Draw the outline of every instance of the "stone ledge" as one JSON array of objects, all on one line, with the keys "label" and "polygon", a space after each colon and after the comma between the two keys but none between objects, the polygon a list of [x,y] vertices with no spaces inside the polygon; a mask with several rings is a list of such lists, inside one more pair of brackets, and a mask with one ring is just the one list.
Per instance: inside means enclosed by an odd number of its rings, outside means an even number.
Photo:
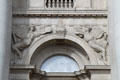
[{"label": "stone ledge", "polygon": [[[86,65],[84,69],[87,70],[111,70],[111,69],[110,65]],[[10,70],[33,70],[37,68],[33,65],[14,65],[10,67]],[[77,72],[79,71],[74,71]],[[82,69],[82,71],[83,71],[83,70]],[[51,73],[51,72],[50,71],[50,73]],[[53,73],[53,72],[52,71],[52,73]],[[60,73],[61,75],[61,72]],[[73,71],[73,73],[74,73],[74,72]]]},{"label": "stone ledge", "polygon": [[111,69],[110,65],[86,65],[85,68],[87,70],[111,70]]},{"label": "stone ledge", "polygon": [[85,68],[86,71],[91,74],[110,74],[111,72],[111,70],[110,65],[93,65],[89,66],[91,65],[86,65]]},{"label": "stone ledge", "polygon": [[19,72],[17,71],[23,71],[23,72],[27,71],[31,71],[36,74],[42,75],[50,77],[54,76],[58,77],[56,76],[64,76],[62,77],[67,76],[69,77],[72,76],[70,77],[82,75],[90,72],[91,74],[91,72],[94,73],[94,72],[97,73],[103,73],[107,74],[105,73],[110,74],[111,69],[110,66],[111,65],[86,65],[84,69],[84,70],[77,71],[73,72],[51,72],[39,71],[41,70],[38,71],[35,66],[31,65],[13,65],[15,66],[11,66],[10,69],[11,72],[17,72],[15,71]]},{"label": "stone ledge", "polygon": [[70,77],[77,76],[73,73],[75,72],[48,72],[48,74],[47,72],[45,76],[52,77],[53,76],[58,77],[56,76],[67,77],[65,76]]},{"label": "stone ledge", "polygon": [[14,66],[10,66],[10,70],[34,70],[35,68],[35,66],[31,65],[12,65]]},{"label": "stone ledge", "polygon": [[60,11],[54,10],[55,11],[47,10],[39,11],[35,11],[31,10],[33,11],[14,11],[13,13],[13,17],[18,17],[18,16],[22,17],[20,16],[27,17],[35,17],[48,16],[48,17],[51,16],[60,16],[60,17],[64,16],[62,17],[67,16],[72,16],[70,17],[74,16],[72,17],[78,16],[85,17],[83,16],[92,17],[107,17],[108,13],[107,14],[107,10],[84,10],[76,11],[72,10],[74,11],[70,10],[72,11],[66,11],[62,10],[64,11]]}]

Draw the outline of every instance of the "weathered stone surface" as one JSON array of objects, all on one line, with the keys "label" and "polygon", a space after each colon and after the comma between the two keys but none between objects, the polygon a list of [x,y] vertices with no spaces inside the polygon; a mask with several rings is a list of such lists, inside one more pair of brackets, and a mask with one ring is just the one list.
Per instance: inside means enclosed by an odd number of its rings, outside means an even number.
[{"label": "weathered stone surface", "polygon": [[[59,5],[58,0],[56,4],[54,1],[55,0],[52,1],[52,5],[54,6],[48,7],[46,7],[51,5],[51,2],[48,0],[20,0],[22,1],[17,0],[13,0],[13,10],[15,11],[19,11],[23,10],[21,11],[28,10],[50,10],[48,9],[53,10],[51,9],[55,10],[59,9],[57,10],[77,10],[75,9],[80,10],[92,10],[90,9],[97,10],[106,10],[107,8],[107,0],[70,0],[69,3],[67,6],[67,0],[65,0],[65,7],[64,4],[64,0],[61,0],[61,2]],[[71,4],[73,3],[73,8],[72,5]],[[69,4],[70,5],[72,6],[70,6],[68,7]]]},{"label": "weathered stone surface", "polygon": [[0,0],[0,80],[8,80],[9,78],[9,65],[10,61],[11,47],[11,27],[12,23],[11,25],[12,15],[12,9],[11,0]]},{"label": "weathered stone surface", "polygon": [[[13,4],[14,10],[13,8],[13,12],[12,43],[12,52],[11,65],[35,65],[35,69],[33,70],[28,69],[27,71],[25,66],[21,67],[23,68],[19,67],[19,68],[23,69],[18,71],[17,70],[14,66],[14,71],[12,70],[11,69],[11,73],[13,76],[15,71],[16,72],[16,79],[38,80],[40,79],[55,80],[63,79],[76,80],[76,79],[83,80],[110,80],[110,69],[106,68],[106,65],[110,65],[110,58],[108,50],[109,45],[108,40],[108,36],[107,13],[106,0],[69,0],[67,4],[67,1],[64,2],[63,0],[60,1],[64,3],[59,3],[59,0],[54,1],[50,2],[52,0],[41,0],[39,3],[39,0],[29,0],[19,1],[20,2],[25,4],[22,4],[22,6],[18,4],[18,0],[16,0]],[[42,72],[45,74],[42,74],[41,69],[41,67],[46,60],[55,55],[62,55],[67,56],[71,58],[78,64],[80,71],[79,71],[72,73],[52,73]],[[93,68],[89,67],[85,68],[85,65],[89,65]],[[99,5],[96,3],[100,3]],[[28,74],[31,73],[30,75]]]}]

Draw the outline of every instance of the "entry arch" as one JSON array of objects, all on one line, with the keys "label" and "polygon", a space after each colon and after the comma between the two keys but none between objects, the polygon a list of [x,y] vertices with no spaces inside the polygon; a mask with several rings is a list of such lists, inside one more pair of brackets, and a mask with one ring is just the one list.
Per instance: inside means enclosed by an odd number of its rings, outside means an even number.
[{"label": "entry arch", "polygon": [[46,35],[41,38],[41,37],[36,39],[26,51],[24,51],[24,56],[23,60],[25,64],[30,64],[31,59],[33,55],[37,48],[47,42],[52,41],[50,40],[60,39],[67,40],[71,41],[71,42],[76,44],[83,49],[88,56],[89,58],[90,63],[93,65],[99,64],[98,63],[95,51],[92,49],[90,47],[85,41],[77,36],[69,35],[63,36],[65,37],[55,34],[49,34],[51,35]]}]

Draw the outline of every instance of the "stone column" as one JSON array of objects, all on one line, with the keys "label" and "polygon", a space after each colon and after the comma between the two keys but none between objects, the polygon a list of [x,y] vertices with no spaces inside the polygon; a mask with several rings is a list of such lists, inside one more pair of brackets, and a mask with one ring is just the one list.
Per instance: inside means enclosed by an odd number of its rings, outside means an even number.
[{"label": "stone column", "polygon": [[109,38],[110,47],[109,51],[110,49],[111,59],[112,73],[112,80],[120,80],[120,0],[108,0],[109,5],[108,3],[109,10],[108,8],[109,14],[108,13],[109,23]]},{"label": "stone column", "polygon": [[12,12],[11,7],[12,3],[11,5],[12,0],[0,0],[0,80],[8,80],[9,76],[8,78],[9,74],[9,62],[10,60],[9,61],[10,57],[11,50],[10,52],[11,48],[11,24],[12,18],[11,20],[12,15],[11,17],[12,13],[10,12]]}]

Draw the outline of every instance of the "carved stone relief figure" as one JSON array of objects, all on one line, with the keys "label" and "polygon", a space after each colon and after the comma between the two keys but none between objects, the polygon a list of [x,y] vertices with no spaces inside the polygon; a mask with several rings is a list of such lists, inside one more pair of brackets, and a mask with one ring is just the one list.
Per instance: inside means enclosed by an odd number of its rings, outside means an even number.
[{"label": "carved stone relief figure", "polygon": [[99,53],[100,57],[98,58],[103,61],[101,62],[104,62],[105,65],[107,60],[106,56],[107,52],[106,51],[108,45],[107,38],[107,32],[106,32],[101,28],[100,27],[95,25],[91,26],[92,25],[88,25],[80,27],[80,32],[79,30],[78,34],[75,35],[77,35],[81,38],[84,39],[95,52]]},{"label": "carved stone relief figure", "polygon": [[[13,50],[15,50],[18,56],[21,58],[23,49],[24,49],[30,46],[30,45],[34,39],[40,36],[45,34],[53,32],[52,31],[52,29],[48,28],[48,27],[41,30],[43,31],[39,31],[38,28],[40,26],[35,26],[33,25],[29,26],[25,25],[27,26],[23,25],[22,24],[22,28],[23,26],[29,29],[28,30],[28,32],[26,28],[26,32],[28,33],[24,33],[23,32],[24,31],[19,31],[18,33],[15,32],[13,30],[13,34],[12,34],[15,41],[15,39],[19,39],[19,40],[14,42],[13,47],[12,45]],[[20,34],[21,35],[17,34],[19,33],[22,32],[23,33],[22,35]],[[25,29],[24,27],[23,29]],[[25,36],[22,36],[23,35]]]},{"label": "carved stone relief figure", "polygon": [[85,40],[92,49],[97,53],[99,53],[98,56],[99,54],[99,59],[106,64],[107,58],[106,59],[107,52],[106,50],[108,45],[107,38],[107,36],[106,27],[102,27],[98,25],[74,25],[70,24],[70,25],[65,24],[63,25],[51,24],[31,25],[27,25],[23,24],[25,25],[14,25],[13,28],[13,39],[14,43],[12,47],[16,54],[20,57],[22,56],[22,51],[23,53],[24,49],[28,48],[34,40],[35,39],[39,37],[44,35],[54,33],[52,34],[57,34],[63,37],[67,34],[70,34],[74,36],[75,35],[79,36],[81,39]]},{"label": "carved stone relief figure", "polygon": [[[90,26],[86,25],[75,25],[78,26],[74,28],[76,28],[76,33],[75,34],[81,38],[83,39],[84,38],[84,34],[88,31],[88,27]],[[89,38],[88,36],[87,38]]]}]

